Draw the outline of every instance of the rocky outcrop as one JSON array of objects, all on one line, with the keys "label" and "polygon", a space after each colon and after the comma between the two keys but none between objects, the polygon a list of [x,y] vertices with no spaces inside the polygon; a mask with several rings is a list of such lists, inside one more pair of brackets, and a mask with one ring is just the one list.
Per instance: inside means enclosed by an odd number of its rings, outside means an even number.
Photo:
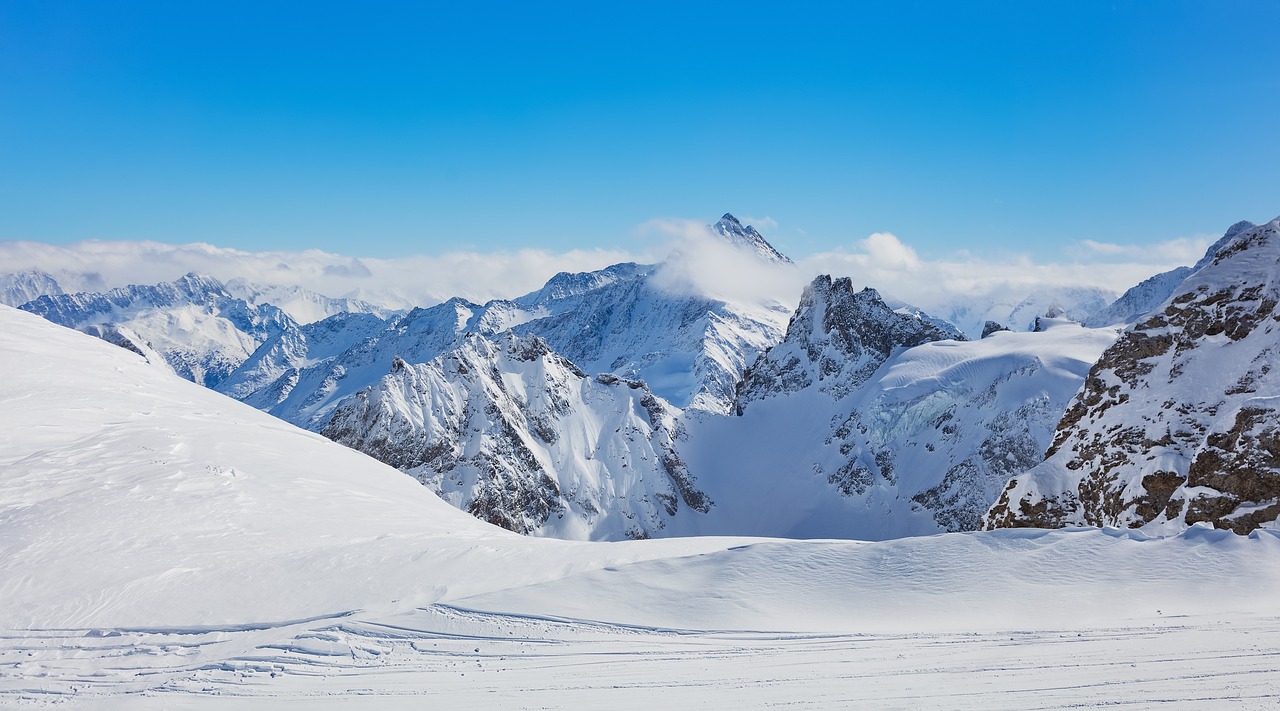
[{"label": "rocky outcrop", "polygon": [[1276,368],[1280,341],[1280,220],[1243,230],[1213,249],[1214,255],[1180,285],[1166,302],[1129,329],[1097,362],[1059,424],[1044,462],[1011,480],[986,517],[986,527],[1117,526],[1172,533],[1201,521],[1242,534],[1262,526],[1275,526],[1280,508],[1280,371]]},{"label": "rocky outcrop", "polygon": [[806,288],[788,326],[784,340],[761,355],[745,374],[736,391],[735,410],[739,415],[753,402],[802,390],[815,385],[834,399],[843,398],[868,379],[895,351],[931,341],[950,339],[964,340],[964,336],[954,329],[949,331],[917,314],[903,314],[891,309],[875,290],[870,288],[854,291],[851,280],[823,275],[816,278]]}]

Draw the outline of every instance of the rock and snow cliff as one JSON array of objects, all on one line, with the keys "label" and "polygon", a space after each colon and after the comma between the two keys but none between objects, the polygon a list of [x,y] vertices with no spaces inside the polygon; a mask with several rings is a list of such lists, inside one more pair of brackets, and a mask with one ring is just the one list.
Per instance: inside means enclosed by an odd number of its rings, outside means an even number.
[{"label": "rock and snow cliff", "polygon": [[520,533],[579,539],[648,538],[660,532],[674,516],[704,514],[713,503],[697,486],[674,446],[684,435],[678,412],[652,393],[645,384],[605,374],[590,377],[536,336],[521,337],[507,332],[493,338],[467,332],[459,346],[424,364],[411,364],[396,358],[387,376],[339,405],[322,434],[415,476],[444,499],[482,519]]},{"label": "rock and snow cliff", "polygon": [[1280,374],[1276,366],[1280,347],[1280,219],[1261,226],[1241,229],[1211,250],[1212,256],[1179,286],[1163,304],[1125,332],[1092,368],[1084,385],[1060,421],[1045,462],[1012,479],[986,517],[986,527],[1118,526],[1173,533],[1199,521],[1243,533],[1261,527],[1275,527],[1280,511]]}]

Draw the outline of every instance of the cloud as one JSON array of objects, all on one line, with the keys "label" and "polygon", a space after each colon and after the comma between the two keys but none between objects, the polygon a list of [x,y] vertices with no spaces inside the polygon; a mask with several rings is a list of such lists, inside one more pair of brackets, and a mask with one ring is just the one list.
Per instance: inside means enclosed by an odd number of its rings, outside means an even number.
[{"label": "cloud", "polygon": [[434,304],[456,295],[481,302],[494,298],[511,298],[537,289],[558,271],[589,271],[620,262],[636,260],[637,255],[623,250],[574,250],[558,253],[534,249],[492,252],[452,252],[439,255],[419,255],[393,259],[359,258],[316,250],[251,252],[198,243],[176,245],[143,241],[89,241],[63,245],[18,241],[0,242],[0,264],[4,273],[36,268],[50,273],[100,275],[96,288],[155,283],[172,280],[188,272],[208,274],[224,281],[239,277],[263,285],[300,286],[331,296],[352,296],[395,308]]},{"label": "cloud", "polygon": [[960,249],[949,254],[924,256],[890,232],[876,233],[845,246],[800,258],[795,265],[776,265],[735,249],[713,234],[704,222],[675,218],[655,219],[636,227],[636,249],[595,249],[560,252],[532,249],[491,252],[452,252],[387,259],[335,254],[318,250],[250,252],[200,243],[174,245],[154,242],[88,241],[63,246],[31,242],[0,242],[0,271],[37,268],[52,272],[98,275],[91,288],[171,280],[191,270],[226,280],[239,277],[265,285],[300,286],[331,296],[352,296],[395,308],[438,303],[455,295],[477,302],[518,296],[536,290],[558,271],[590,271],[623,261],[653,263],[668,259],[657,280],[661,287],[677,293],[695,293],[739,301],[776,302],[794,308],[805,285],[816,275],[850,276],[858,287],[868,286],[946,318],[958,307],[996,303],[1015,304],[1031,292],[1067,287],[1099,288],[1116,294],[1157,272],[1196,262],[1212,239],[1207,237],[1182,238],[1148,245],[1125,245],[1087,241],[1071,246],[1060,261],[1038,261],[1022,253],[978,255]]},{"label": "cloud", "polygon": [[1083,256],[1087,258],[1093,256],[1131,259],[1141,261],[1150,260],[1153,255],[1159,255],[1160,260],[1175,260],[1182,264],[1194,264],[1217,238],[1210,235],[1200,235],[1192,237],[1182,237],[1157,243],[1144,245],[1122,244],[1084,240],[1079,243],[1084,252]]},{"label": "cloud", "polygon": [[745,226],[752,226],[761,232],[765,232],[775,230],[779,227],[779,223],[774,219],[768,216],[759,217],[743,216],[738,219]]},{"label": "cloud", "polygon": [[640,229],[642,235],[657,236],[663,239],[658,249],[664,260],[663,268],[656,274],[654,282],[657,287],[676,294],[694,294],[739,302],[796,304],[806,279],[793,265],[779,264],[762,260],[752,252],[737,248],[716,234],[710,226],[698,221],[668,218],[648,221]]}]

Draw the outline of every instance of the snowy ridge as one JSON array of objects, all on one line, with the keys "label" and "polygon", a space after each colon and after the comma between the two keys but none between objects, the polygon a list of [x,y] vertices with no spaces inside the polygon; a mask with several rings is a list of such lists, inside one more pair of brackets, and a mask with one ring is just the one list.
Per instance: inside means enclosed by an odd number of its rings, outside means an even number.
[{"label": "snowy ridge", "polygon": [[263,342],[287,328],[293,322],[282,310],[268,304],[255,306],[232,296],[219,280],[196,274],[188,274],[176,280],[151,286],[135,285],[102,293],[80,293],[42,296],[20,307],[66,327],[119,334],[121,326],[133,335],[130,340],[146,344],[162,355],[172,370],[185,378],[210,387],[216,386],[250,356]]},{"label": "snowy ridge", "polygon": [[1166,302],[1124,333],[1091,370],[1085,385],[1059,423],[1047,460],[1027,473],[1013,479],[987,517],[987,527],[1121,526],[1159,532],[1175,532],[1202,521],[1243,534],[1260,527],[1276,527],[1280,509],[1280,409],[1275,402],[1280,386],[1280,369],[1274,368],[1280,343],[1280,226],[1280,220],[1236,233],[1205,265],[1190,275]]},{"label": "snowy ridge", "polygon": [[1085,324],[1092,327],[1101,327],[1113,325],[1128,325],[1138,320],[1164,302],[1173,292],[1194,270],[1189,267],[1180,267],[1173,270],[1155,275],[1130,288],[1112,304],[1087,318]]},{"label": "snowy ridge", "polygon": [[[663,266],[569,296],[537,303],[546,315],[515,326],[516,334],[539,336],[587,372],[612,374],[626,379],[643,380],[660,396],[679,407],[726,413],[730,409],[735,387],[747,365],[767,347],[781,338],[784,315],[782,307],[735,303],[696,294],[673,293],[658,284]],[[531,304],[526,298],[516,303]]]},{"label": "snowy ridge", "polygon": [[1248,221],[1241,221],[1232,225],[1223,236],[1208,248],[1204,256],[1192,267],[1182,267],[1155,275],[1132,287],[1113,303],[1085,320],[1086,325],[1095,327],[1132,324],[1162,304],[1190,274],[1211,263],[1219,250],[1241,233],[1257,226]]},{"label": "snowy ridge", "polygon": [[752,226],[743,226],[739,220],[731,214],[727,213],[710,228],[718,235],[737,247],[753,252],[759,257],[767,261],[785,264],[793,263],[791,259],[778,251]]},{"label": "snowy ridge", "polygon": [[468,332],[459,347],[423,365],[394,361],[391,373],[339,406],[322,434],[412,474],[444,499],[482,519],[520,533],[586,540],[652,537],[683,510],[705,514],[712,502],[697,487],[673,445],[684,434],[675,411],[640,383],[605,374],[592,379],[536,336],[519,337],[507,332],[493,340]]}]

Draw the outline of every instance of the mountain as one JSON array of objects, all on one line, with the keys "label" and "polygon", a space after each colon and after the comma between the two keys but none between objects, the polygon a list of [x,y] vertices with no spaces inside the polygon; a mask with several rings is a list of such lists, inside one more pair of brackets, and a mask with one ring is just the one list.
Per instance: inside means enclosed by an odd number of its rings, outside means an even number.
[{"label": "mountain", "polygon": [[0,275],[0,303],[15,307],[44,295],[59,295],[63,293],[61,286],[54,277],[45,272],[37,270],[25,271]]},{"label": "mountain", "polygon": [[1205,254],[1194,267],[1181,267],[1155,275],[1132,287],[1114,302],[1085,320],[1086,326],[1130,325],[1163,303],[1191,273],[1205,266],[1213,260],[1219,250],[1243,231],[1257,227],[1252,222],[1241,221],[1232,225],[1221,238],[1208,248]]},{"label": "mountain", "polygon": [[1280,220],[1236,231],[1157,308],[1128,329],[1091,369],[1084,386],[1061,419],[1045,461],[1024,474],[1013,478],[985,519],[987,528],[1013,527],[1116,526],[1158,533],[1177,532],[1202,521],[1243,534],[1260,527],[1276,527],[1280,509],[1280,409],[1274,404],[1280,389],[1280,369],[1275,368],[1280,346]]},{"label": "mountain", "polygon": [[1189,267],[1179,267],[1172,270],[1155,275],[1130,288],[1114,302],[1085,320],[1085,324],[1092,327],[1102,327],[1112,325],[1127,325],[1133,323],[1165,301],[1169,296],[1194,270]]},{"label": "mountain", "polygon": [[[313,431],[323,430],[339,402],[380,381],[398,358],[410,364],[426,363],[459,345],[467,332],[493,337],[506,331],[540,338],[587,373],[607,373],[623,379],[644,381],[658,397],[681,409],[728,412],[742,371],[760,352],[780,339],[787,310],[776,303],[737,302],[669,288],[664,277],[672,265],[641,265],[624,262],[592,273],[558,273],[539,290],[513,300],[495,300],[482,305],[456,298],[428,308],[419,308],[381,323],[336,316],[280,335],[269,341],[219,388],[224,392]],[[313,353],[311,341],[323,334],[324,344]]]},{"label": "mountain", "polygon": [[62,271],[52,274],[41,270],[33,269],[3,274],[0,274],[0,304],[16,307],[45,295],[56,296],[75,291],[104,290],[105,286],[100,275]]},{"label": "mountain", "polygon": [[727,213],[712,226],[712,230],[731,244],[742,249],[753,252],[759,257],[767,261],[785,264],[793,264],[792,260],[778,251],[752,226],[743,226],[739,220],[731,214]]},{"label": "mountain", "polygon": [[[310,708],[421,706],[426,689],[434,706],[473,708],[510,706],[651,708],[657,695],[670,707],[784,705],[798,698],[901,707],[904,676],[916,706],[986,708],[1067,707],[1084,702],[1150,704],[1154,678],[1161,698],[1189,698],[1223,708],[1275,694],[1275,590],[1280,584],[1280,533],[1243,537],[1199,527],[1170,539],[1122,531],[1000,531],[920,537],[886,542],[704,538],[588,543],[519,537],[465,515],[391,467],[147,365],[137,355],[8,307],[0,308],[0,546],[0,706],[129,709],[304,706]],[[1011,660],[1031,660],[1035,673],[1010,673]]]},{"label": "mountain", "polygon": [[185,378],[210,387],[216,386],[247,359],[263,342],[287,328],[293,321],[279,309],[268,304],[254,306],[231,295],[222,283],[211,277],[190,273],[176,280],[155,285],[134,285],[101,293],[45,295],[24,304],[20,308],[64,326],[107,336],[113,342],[129,341],[135,351],[150,349],[160,354],[172,370]]},{"label": "mountain", "polygon": [[999,332],[979,341],[965,341],[957,332],[940,330],[927,319],[893,310],[873,289],[854,291],[849,280],[819,277],[806,289],[783,342],[769,350],[749,370],[738,393],[737,417],[700,417],[688,422],[689,438],[679,449],[702,488],[718,504],[705,516],[676,521],[671,535],[751,535],[877,539],[975,529],[1010,476],[1036,464],[1049,442],[1056,422],[1093,361],[1115,338],[1114,330],[1088,329],[1063,319],[1046,323],[1042,332]]},{"label": "mountain", "polygon": [[385,321],[370,314],[339,314],[318,322],[286,330],[266,342],[219,386],[219,390],[294,424],[318,432],[326,426],[335,408],[344,400],[376,382],[389,371],[397,358],[410,362],[427,362],[456,345],[463,334],[474,327],[484,314],[484,307],[456,298],[428,308],[416,308],[403,315]]},{"label": "mountain", "polygon": [[241,278],[233,278],[224,284],[229,294],[255,306],[269,304],[283,311],[299,324],[309,324],[337,314],[353,313],[358,314],[371,314],[383,319],[396,315],[398,311],[364,301],[357,298],[333,298],[299,286],[268,285],[256,284]]},{"label": "mountain", "polygon": [[748,364],[762,351],[780,339],[787,311],[781,305],[730,301],[692,292],[668,289],[663,281],[667,264],[634,272],[629,278],[612,280],[600,287],[554,299],[517,299],[515,303],[527,314],[544,316],[526,319],[511,329],[522,335],[536,335],[587,372],[604,373],[646,382],[657,394],[678,407],[725,413],[731,408],[735,386]]},{"label": "mountain", "polygon": [[508,331],[491,339],[473,332],[464,335],[459,346],[422,365],[394,360],[391,373],[338,406],[322,434],[413,475],[447,501],[486,521],[522,533],[584,540],[652,537],[680,512],[705,513],[712,503],[697,487],[674,447],[683,434],[677,411],[652,394],[645,384],[608,375],[588,376],[536,336],[518,336]]},{"label": "mountain", "polygon": [[892,309],[873,288],[854,292],[850,278],[833,278],[825,275],[815,278],[803,293],[798,306],[788,325],[785,338],[766,352],[746,371],[735,393],[735,409],[740,415],[750,403],[815,387],[835,399],[843,398],[868,379],[897,349],[908,348],[929,341],[948,339],[964,340],[964,336],[954,329],[946,329],[916,314],[903,314]]}]

